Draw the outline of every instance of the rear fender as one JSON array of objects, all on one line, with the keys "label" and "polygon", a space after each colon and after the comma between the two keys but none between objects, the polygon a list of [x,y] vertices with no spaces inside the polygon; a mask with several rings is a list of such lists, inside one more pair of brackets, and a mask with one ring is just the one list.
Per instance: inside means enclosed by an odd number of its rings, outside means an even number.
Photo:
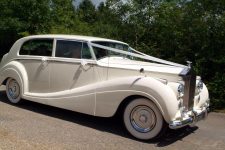
[{"label": "rear fender", "polygon": [[19,84],[21,88],[21,93],[23,97],[24,93],[28,92],[28,77],[25,69],[23,65],[20,63],[16,61],[13,61],[9,63],[2,67],[0,71],[0,81],[1,85],[7,78],[12,78],[16,79]]}]

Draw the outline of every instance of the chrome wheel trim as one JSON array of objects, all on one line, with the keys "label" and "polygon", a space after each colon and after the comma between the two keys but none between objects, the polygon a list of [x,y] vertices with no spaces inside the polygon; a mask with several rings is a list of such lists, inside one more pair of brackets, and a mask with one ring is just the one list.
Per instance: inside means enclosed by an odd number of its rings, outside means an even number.
[{"label": "chrome wheel trim", "polygon": [[155,114],[153,110],[147,106],[139,106],[135,107],[132,111],[130,115],[130,121],[133,128],[137,131],[142,133],[146,133],[149,132],[155,127],[157,119],[156,118]]},{"label": "chrome wheel trim", "polygon": [[7,88],[9,96],[13,99],[17,99],[20,95],[20,89],[19,85],[16,80],[12,79],[13,80],[10,80]]},{"label": "chrome wheel trim", "polygon": [[6,83],[6,93],[8,98],[11,103],[16,104],[20,102],[21,100],[21,93],[20,84],[17,82],[18,81],[12,78],[8,78],[7,82]]},{"label": "chrome wheel trim", "polygon": [[[163,126],[163,117],[160,111],[157,107],[151,100],[144,98],[138,98],[129,102],[126,106],[124,110],[123,116],[123,120],[125,127],[130,134],[139,139],[144,140],[149,140],[154,138],[158,136],[162,130]],[[144,122],[144,124],[140,124],[140,122]]]}]

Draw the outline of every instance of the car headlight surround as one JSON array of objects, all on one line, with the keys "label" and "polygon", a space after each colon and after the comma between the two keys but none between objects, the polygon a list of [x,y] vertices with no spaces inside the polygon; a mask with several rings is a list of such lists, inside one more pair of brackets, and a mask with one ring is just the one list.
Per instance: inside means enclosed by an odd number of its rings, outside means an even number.
[{"label": "car headlight surround", "polygon": [[178,88],[177,89],[178,93],[180,94],[184,94],[184,85],[183,84],[179,84]]},{"label": "car headlight surround", "polygon": [[200,90],[204,89],[203,88],[203,84],[202,80],[199,80],[198,84],[197,82],[197,88]]}]

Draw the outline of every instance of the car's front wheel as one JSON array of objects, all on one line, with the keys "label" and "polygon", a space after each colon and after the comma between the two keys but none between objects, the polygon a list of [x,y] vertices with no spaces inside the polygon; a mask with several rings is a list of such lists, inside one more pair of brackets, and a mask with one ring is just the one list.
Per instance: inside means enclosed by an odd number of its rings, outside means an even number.
[{"label": "car's front wheel", "polygon": [[139,99],[135,99],[128,103],[124,110],[123,118],[124,124],[129,133],[135,137],[142,140],[149,140],[154,138],[158,136],[161,131],[163,127],[164,121],[160,111],[159,110],[155,104],[151,101],[147,99],[143,98],[137,98]]},{"label": "car's front wheel", "polygon": [[21,95],[20,86],[18,82],[14,79],[13,78],[9,78],[6,83],[6,93],[8,98],[11,103],[15,104],[20,102],[21,100]]}]

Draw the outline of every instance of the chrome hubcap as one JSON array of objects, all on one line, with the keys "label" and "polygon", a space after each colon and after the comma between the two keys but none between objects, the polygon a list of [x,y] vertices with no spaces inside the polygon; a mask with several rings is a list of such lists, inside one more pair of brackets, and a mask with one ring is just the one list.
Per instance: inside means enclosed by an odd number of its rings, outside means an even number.
[{"label": "chrome hubcap", "polygon": [[20,94],[19,86],[17,82],[15,80],[11,80],[8,86],[8,92],[11,98],[16,99]]},{"label": "chrome hubcap", "polygon": [[146,106],[138,106],[134,108],[131,113],[130,118],[131,124],[135,130],[140,132],[145,133],[150,131],[155,127],[156,121],[156,117],[154,111],[150,108]]}]

